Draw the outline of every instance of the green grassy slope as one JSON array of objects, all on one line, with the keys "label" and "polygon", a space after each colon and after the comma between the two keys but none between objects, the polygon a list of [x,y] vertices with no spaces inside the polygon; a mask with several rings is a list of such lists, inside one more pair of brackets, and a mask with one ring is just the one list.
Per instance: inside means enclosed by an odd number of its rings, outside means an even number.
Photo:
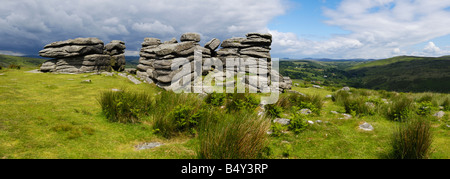
[{"label": "green grassy slope", "polygon": [[366,88],[400,91],[408,92],[407,91],[423,92],[427,91],[440,92],[450,92],[450,66],[450,56],[439,57],[435,58],[431,57],[414,57],[404,56],[402,57],[396,57],[388,59],[370,62],[352,67],[348,72],[355,76],[359,83],[355,86]]},{"label": "green grassy slope", "polygon": [[[0,69],[0,77],[0,158],[139,158],[192,158],[193,152],[185,147],[193,144],[191,140],[176,139],[168,140],[156,137],[147,123],[128,125],[108,122],[102,114],[97,100],[101,91],[125,88],[132,91],[146,91],[156,95],[160,89],[152,85],[135,85],[125,78],[117,76],[109,77],[85,74],[73,75],[41,74],[27,73],[23,70]],[[165,145],[152,150],[136,151],[134,147],[142,142],[163,142]],[[81,83],[82,80],[92,79],[92,83]]]},{"label": "green grassy slope", "polygon": [[[433,57],[424,57],[406,56],[397,56],[399,57],[394,57],[386,59],[380,60],[370,61],[357,64],[347,69],[350,70],[354,70],[364,68],[380,66],[388,65],[399,62],[408,62],[418,60],[424,60],[437,59]],[[438,57],[438,59],[450,59],[450,56],[444,56],[442,57]]]},{"label": "green grassy slope", "polygon": [[[144,84],[134,85],[125,78],[117,76],[109,77],[100,75],[82,74],[75,75],[55,74],[41,74],[27,73],[23,70],[2,69],[0,74],[0,158],[152,158],[196,158],[196,152],[199,142],[197,137],[182,136],[170,139],[166,139],[152,132],[153,121],[149,119],[137,124],[124,124],[109,122],[102,113],[97,100],[101,91],[106,91],[115,88],[126,88],[131,91],[144,91],[157,95],[162,90],[153,85]],[[386,120],[382,115],[364,116],[343,120],[341,114],[334,114],[330,111],[345,112],[344,108],[324,96],[334,93],[329,90],[296,87],[292,89],[307,94],[316,94],[324,99],[324,105],[319,115],[308,116],[307,120],[315,121],[322,120],[322,124],[311,125],[301,134],[289,133],[280,137],[270,137],[270,158],[382,158],[382,154],[390,150],[388,140],[398,123],[393,121]],[[434,152],[431,157],[449,159],[449,130],[441,125],[448,124],[449,114],[439,121],[430,116],[434,121],[434,126],[435,141],[433,145]],[[137,151],[134,146],[145,142],[162,142],[163,146],[147,150]],[[375,132],[365,132],[358,129],[359,125],[364,122],[368,122],[374,126]],[[443,99],[450,96],[443,94],[436,94],[436,98]],[[92,79],[92,84],[80,83],[85,79]],[[290,111],[283,111],[283,117],[289,117]],[[377,96],[378,92],[368,92]],[[420,93],[410,95],[420,97]]]},{"label": "green grassy slope", "polygon": [[5,67],[7,67],[12,64],[21,66],[22,67],[37,67],[47,60],[45,59],[36,58],[24,57],[19,57],[15,56],[5,55],[0,54],[0,66]]}]

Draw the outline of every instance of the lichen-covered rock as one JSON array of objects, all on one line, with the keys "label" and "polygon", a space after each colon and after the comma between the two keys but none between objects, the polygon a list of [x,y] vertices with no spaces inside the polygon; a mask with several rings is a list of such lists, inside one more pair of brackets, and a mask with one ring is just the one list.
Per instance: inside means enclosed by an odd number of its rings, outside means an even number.
[{"label": "lichen-covered rock", "polygon": [[161,44],[161,40],[156,38],[145,38],[143,44],[142,42],[142,47],[152,46],[156,46]]},{"label": "lichen-covered rock", "polygon": [[199,34],[195,33],[185,33],[184,35],[183,33],[180,39],[181,42],[192,41],[196,42],[200,42],[201,38]]},{"label": "lichen-covered rock", "polygon": [[62,58],[79,56],[93,54],[103,54],[103,45],[104,45],[102,41],[96,38],[79,38],[75,39],[71,39],[64,41],[54,42],[45,46],[44,49],[39,52],[39,55],[43,57],[54,58]]},{"label": "lichen-covered rock", "polygon": [[83,73],[114,70],[119,71],[123,71],[126,63],[124,53],[125,48],[125,43],[121,41],[115,40],[105,46],[104,46],[102,41],[96,38],[78,38],[76,39],[71,39],[64,41],[55,42],[47,45],[38,54],[43,57],[55,58],[42,63],[40,70],[44,72],[73,73]]},{"label": "lichen-covered rock", "polygon": [[208,41],[205,45],[205,48],[207,48],[213,51],[217,49],[218,48],[220,44],[220,40],[216,38],[211,39],[209,42]]}]

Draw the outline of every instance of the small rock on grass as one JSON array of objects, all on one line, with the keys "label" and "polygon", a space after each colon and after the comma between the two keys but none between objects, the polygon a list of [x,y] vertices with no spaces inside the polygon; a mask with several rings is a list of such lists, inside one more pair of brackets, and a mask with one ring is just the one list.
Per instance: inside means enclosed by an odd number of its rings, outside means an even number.
[{"label": "small rock on grass", "polygon": [[290,123],[290,119],[278,118],[276,119],[272,122],[278,123],[282,125],[289,125]]},{"label": "small rock on grass", "polygon": [[131,75],[128,75],[127,78],[132,82],[137,85],[142,83],[142,82],[138,80]]},{"label": "small rock on grass", "polygon": [[36,69],[35,70],[27,71],[25,72],[30,73],[44,73],[40,71],[41,70]]},{"label": "small rock on grass", "polygon": [[143,150],[150,149],[161,146],[161,145],[165,145],[164,144],[157,142],[154,142],[150,143],[143,143],[136,146],[135,145],[136,150]]},{"label": "small rock on grass", "polygon": [[438,118],[442,118],[445,114],[445,112],[444,111],[440,111],[436,113],[432,116],[434,116]]},{"label": "small rock on grass", "polygon": [[349,114],[344,114],[346,113],[342,114],[344,117],[344,119],[351,119],[353,117]]},{"label": "small rock on grass", "polygon": [[306,109],[301,109],[299,112],[304,115],[308,115],[312,113],[313,112],[309,109],[304,108]]},{"label": "small rock on grass", "polygon": [[90,80],[85,80],[80,83],[91,83],[93,82],[89,79]]},{"label": "small rock on grass", "polygon": [[366,122],[358,127],[361,128],[359,129],[366,131],[373,131],[374,130],[373,126]]}]

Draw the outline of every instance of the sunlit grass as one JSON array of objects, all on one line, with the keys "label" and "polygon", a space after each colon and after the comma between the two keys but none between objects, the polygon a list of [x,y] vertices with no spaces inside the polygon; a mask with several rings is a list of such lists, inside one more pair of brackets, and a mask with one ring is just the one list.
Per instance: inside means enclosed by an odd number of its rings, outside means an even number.
[{"label": "sunlit grass", "polygon": [[[154,85],[143,84],[135,85],[124,78],[116,76],[110,77],[99,75],[81,74],[75,75],[53,74],[41,74],[25,73],[28,69],[15,70],[3,69],[0,76],[0,158],[169,158],[199,158],[198,150],[201,143],[198,136],[186,135],[177,135],[168,139],[154,132],[154,114],[143,118],[139,123],[129,124],[110,122],[102,112],[102,108],[97,100],[102,92],[114,89],[124,89],[128,91],[149,93],[154,98],[161,94],[161,90]],[[308,95],[317,95],[323,98],[323,106],[319,113],[308,116],[307,119],[315,123],[298,134],[290,132],[279,137],[267,136],[268,144],[264,152],[266,158],[362,158],[384,158],[391,150],[389,139],[395,131],[399,122],[386,119],[382,113],[378,112],[374,115],[362,116],[354,116],[350,119],[342,119],[342,114],[334,114],[330,111],[345,112],[345,107],[324,96],[335,93],[329,89],[322,89],[295,87],[292,89]],[[431,130],[434,137],[429,158],[450,159],[450,132],[448,127],[450,116],[446,110],[446,115],[441,119],[430,116],[424,118],[431,121]],[[385,98],[389,102],[396,94],[372,90],[368,91],[360,90],[354,93],[365,94],[377,99]],[[137,151],[134,146],[147,142],[159,142],[165,144],[159,147],[147,150]],[[450,95],[434,93],[432,99],[441,106]],[[365,122],[370,123],[376,130],[369,132],[360,130],[359,125]],[[417,100],[428,94],[417,93],[406,94]],[[228,110],[219,108],[223,103],[212,109],[219,113],[224,113]],[[291,111],[283,109],[282,117],[291,117]],[[80,82],[88,79],[93,80],[90,84]],[[322,120],[320,124],[316,123],[317,120]],[[152,112],[157,115],[157,110]],[[434,110],[432,114],[438,111]]]}]

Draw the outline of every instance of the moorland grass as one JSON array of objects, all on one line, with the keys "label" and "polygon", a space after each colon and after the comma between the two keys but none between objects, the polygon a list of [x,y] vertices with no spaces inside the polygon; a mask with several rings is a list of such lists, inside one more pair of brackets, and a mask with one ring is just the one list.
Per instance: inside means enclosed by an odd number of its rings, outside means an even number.
[{"label": "moorland grass", "polygon": [[[403,123],[386,118],[385,110],[376,111],[375,115],[367,115],[355,116],[350,119],[342,119],[342,114],[334,114],[329,111],[345,112],[345,107],[324,97],[333,92],[327,89],[316,89],[295,87],[294,90],[310,95],[316,94],[322,98],[323,105],[318,115],[310,115],[306,119],[314,122],[299,133],[288,130],[280,136],[267,135],[267,131],[259,130],[250,131],[251,135],[244,139],[245,143],[228,143],[223,141],[236,141],[238,134],[251,129],[269,129],[270,119],[260,120],[261,116],[254,117],[257,107],[238,111],[252,113],[246,118],[251,120],[233,121],[243,116],[231,110],[222,107],[206,103],[200,98],[178,96],[164,92],[153,85],[144,84],[135,85],[126,79],[117,76],[109,77],[98,75],[83,74],[77,75],[24,73],[27,69],[16,70],[3,68],[0,78],[0,158],[164,158],[168,159],[175,158],[217,158],[306,158],[310,159],[329,158],[383,158],[383,154],[391,153],[392,149],[390,137],[396,130],[396,126]],[[147,92],[154,103],[147,114],[141,116],[138,123],[127,123],[111,122],[102,111],[102,107],[97,100],[103,91],[109,91],[113,88],[131,92]],[[433,135],[432,151],[427,158],[449,159],[450,153],[449,143],[450,135],[448,128],[449,115],[447,114],[441,119],[426,115],[431,124],[430,130]],[[396,101],[395,97],[400,96],[392,92],[371,91],[371,94],[362,92],[357,95],[367,94],[368,101],[389,107]],[[179,124],[191,120],[175,129],[176,134],[169,138],[155,131],[156,116],[164,116],[169,125],[173,125],[172,120],[179,121]],[[282,94],[277,105],[283,108],[282,116],[288,118],[292,115],[289,105],[289,94]],[[165,145],[152,149],[137,151],[134,146],[145,142],[161,142]],[[206,134],[203,125],[230,133],[210,132],[211,139],[208,144],[201,144]],[[236,149],[222,155],[213,153],[217,146],[225,146]],[[376,129],[370,132],[362,131],[357,127],[364,122],[368,122]],[[442,105],[449,96],[446,94],[435,94],[434,98]],[[422,94],[408,93],[414,103]],[[208,120],[197,120],[202,109],[208,109],[202,118]],[[80,82],[87,79],[93,80],[91,84],[85,84]],[[200,146],[210,146],[202,150],[206,155],[201,154]],[[240,154],[243,149],[254,152]],[[234,125],[247,127],[236,129]],[[384,97],[388,104],[380,101]],[[412,113],[412,120],[418,113]],[[319,119],[323,123],[315,123]],[[253,140],[263,142],[253,143]],[[259,121],[265,125],[258,125]],[[213,141],[222,141],[218,144]],[[252,106],[247,104],[241,106]],[[415,111],[417,106],[413,105]]]},{"label": "moorland grass", "polygon": [[267,147],[269,138],[267,134],[270,125],[270,121],[244,110],[237,112],[229,113],[222,115],[220,120],[216,121],[208,121],[204,123],[199,132],[199,137],[200,145],[197,154],[198,158],[203,159],[255,159],[262,158],[264,150]]},{"label": "moorland grass", "polygon": [[433,141],[433,137],[431,129],[431,124],[429,120],[423,119],[413,119],[401,124],[395,131],[392,136],[391,141],[392,151],[389,157],[395,159],[427,159],[432,151],[431,146]]}]

